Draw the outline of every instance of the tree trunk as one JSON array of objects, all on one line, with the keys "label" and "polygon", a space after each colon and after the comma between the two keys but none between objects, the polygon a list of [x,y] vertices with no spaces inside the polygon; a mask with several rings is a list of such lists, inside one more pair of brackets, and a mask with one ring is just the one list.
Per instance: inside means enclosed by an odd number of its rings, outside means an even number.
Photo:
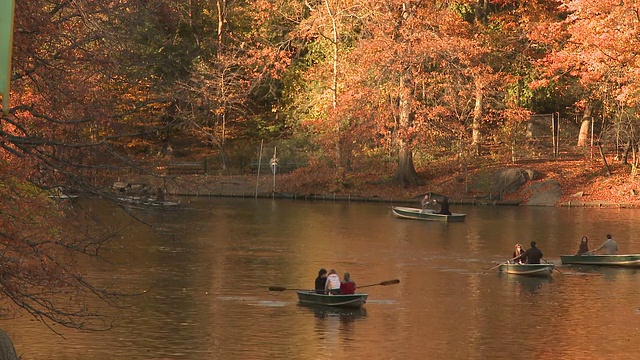
[{"label": "tree trunk", "polygon": [[11,340],[7,334],[0,328],[0,359],[5,360],[19,360],[13,344]]},{"label": "tree trunk", "polygon": [[589,131],[592,119],[591,115],[592,111],[591,106],[587,105],[585,109],[580,129],[578,141],[577,146],[588,146],[589,142]]},{"label": "tree trunk", "polygon": [[[412,157],[412,151],[409,147],[407,140],[399,137],[398,165],[394,177],[394,182],[404,187],[412,185],[424,185],[424,183],[419,177],[415,169]],[[398,125],[400,129],[407,129],[411,126],[412,118],[412,114],[410,108],[410,104],[405,94],[399,94],[399,104]],[[405,131],[400,131],[400,133],[405,133]]]},{"label": "tree trunk", "polygon": [[398,166],[395,173],[394,178],[394,182],[404,187],[412,185],[424,185],[424,182],[420,179],[415,170],[412,158],[412,152],[403,142],[399,150],[398,159]]},{"label": "tree trunk", "polygon": [[628,165],[628,161],[629,153],[633,150],[633,146],[630,140],[628,140],[624,150],[621,162],[625,165]]},{"label": "tree trunk", "polygon": [[483,115],[484,106],[483,99],[483,90],[481,85],[476,80],[475,87],[475,104],[473,113],[472,134],[472,145],[474,149],[476,155],[480,155],[481,135],[481,126]]},{"label": "tree trunk", "polygon": [[607,173],[608,177],[612,175],[611,170],[606,159],[601,143],[598,142],[598,147],[603,163],[605,166]]},{"label": "tree trunk", "polygon": [[[332,116],[334,117],[336,133],[336,153],[338,166],[343,167],[347,170],[350,170],[350,165],[348,160],[349,156],[343,153],[346,148],[342,146],[343,136],[342,127],[340,118],[336,113],[338,94],[338,88],[337,84],[338,80],[338,31],[337,22],[334,13],[338,11],[337,8],[338,2],[336,2],[336,8],[333,12],[328,0],[325,0],[325,5],[330,21],[331,19],[332,37],[331,41],[333,52],[333,58],[332,83],[331,87],[332,101]],[[342,177],[341,180],[345,180]]]}]

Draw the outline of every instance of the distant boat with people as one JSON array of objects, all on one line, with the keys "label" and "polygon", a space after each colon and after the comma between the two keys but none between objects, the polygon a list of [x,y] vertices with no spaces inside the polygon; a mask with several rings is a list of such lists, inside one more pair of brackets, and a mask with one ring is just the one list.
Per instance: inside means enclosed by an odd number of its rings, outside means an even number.
[{"label": "distant boat with people", "polygon": [[606,266],[629,267],[640,268],[640,254],[630,254],[608,255],[604,254],[602,255],[586,253],[588,254],[576,255],[561,255],[560,257],[562,264],[569,265],[583,265]]},{"label": "distant boat with people", "polygon": [[392,208],[392,212],[396,217],[406,219],[421,220],[430,221],[453,222],[461,222],[465,221],[467,215],[460,213],[453,213],[449,215],[441,214],[435,210],[431,209],[424,209],[408,207],[394,206]]}]

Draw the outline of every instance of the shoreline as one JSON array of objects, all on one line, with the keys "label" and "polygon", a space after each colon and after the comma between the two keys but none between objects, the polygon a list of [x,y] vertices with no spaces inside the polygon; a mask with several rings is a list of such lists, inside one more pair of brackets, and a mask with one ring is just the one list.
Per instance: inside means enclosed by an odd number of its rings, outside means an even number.
[{"label": "shoreline", "polygon": [[[399,198],[374,196],[368,196],[353,194],[345,194],[341,195],[333,194],[305,194],[273,192],[235,191],[214,190],[210,189],[186,191],[179,191],[175,190],[167,191],[167,195],[185,197],[216,197],[239,198],[260,198],[285,199],[309,201],[358,202],[369,202],[399,204],[411,204],[416,205],[417,200],[400,197]],[[555,205],[527,205],[522,199],[502,200],[492,200],[472,198],[450,198],[449,202],[453,205],[496,206],[523,206],[580,208],[635,209],[640,208],[640,204],[630,203],[617,203],[603,200],[581,201],[567,201],[559,203]]]}]

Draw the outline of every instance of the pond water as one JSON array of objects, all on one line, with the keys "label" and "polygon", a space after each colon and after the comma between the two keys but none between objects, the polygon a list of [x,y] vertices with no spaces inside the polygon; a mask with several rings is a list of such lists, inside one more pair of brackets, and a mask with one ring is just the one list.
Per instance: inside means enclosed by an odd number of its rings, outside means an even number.
[{"label": "pond water", "polygon": [[[147,291],[145,295],[129,299],[127,307],[107,309],[115,320],[116,328],[105,332],[80,332],[55,327],[64,338],[27,316],[2,321],[2,327],[12,339],[22,360],[37,359],[67,360],[74,359],[336,359],[593,359],[598,358],[635,359],[640,348],[640,270],[630,269],[575,267],[562,266],[549,280],[500,275],[490,268],[510,258],[514,243],[536,241],[548,261],[560,264],[559,255],[575,253],[582,235],[588,235],[594,248],[611,232],[622,253],[640,253],[638,209],[604,209],[466,206],[454,205],[451,211],[468,213],[466,222],[450,224],[397,219],[391,215],[390,204],[347,202],[217,198],[182,198],[183,210],[137,212],[149,225],[135,223],[109,254],[113,264],[92,264],[88,271],[93,279],[112,282],[125,291]],[[268,291],[269,286],[311,288],[320,267],[335,269],[341,274],[348,270],[359,286],[395,279],[401,280],[397,285],[367,287],[369,300],[361,310],[342,312],[300,306],[294,291]]]}]

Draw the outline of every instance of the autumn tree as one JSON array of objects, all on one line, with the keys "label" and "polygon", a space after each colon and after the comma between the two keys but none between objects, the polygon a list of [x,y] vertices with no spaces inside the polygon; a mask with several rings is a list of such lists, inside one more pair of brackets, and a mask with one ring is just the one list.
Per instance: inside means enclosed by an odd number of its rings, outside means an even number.
[{"label": "autumn tree", "polygon": [[147,170],[127,154],[124,138],[131,140],[136,129],[127,122],[147,105],[135,96],[139,88],[129,88],[124,73],[111,55],[123,49],[121,40],[126,34],[117,31],[118,25],[111,19],[130,10],[128,2],[61,1],[22,1],[16,4],[14,44],[12,107],[0,120],[0,197],[2,201],[0,212],[0,291],[4,312],[24,311],[47,324],[56,324],[79,329],[109,329],[112,321],[86,306],[88,302],[98,298],[112,304],[123,294],[100,287],[88,280],[77,265],[84,258],[102,258],[102,250],[115,233],[113,229],[96,221],[95,215],[89,208],[77,207],[66,209],[47,196],[53,188],[79,193],[89,198],[107,198],[111,195],[103,190],[113,175],[137,165],[140,172]]},{"label": "autumn tree", "polygon": [[[403,186],[423,183],[416,173],[413,158],[414,149],[420,143],[444,134],[450,135],[459,130],[451,118],[450,107],[445,107],[440,97],[454,79],[469,63],[470,58],[476,56],[477,45],[466,38],[469,28],[460,17],[442,5],[423,1],[383,3],[368,2],[363,13],[360,38],[349,55],[349,65],[344,93],[353,94],[355,100],[342,110],[363,116],[371,131],[367,134],[372,140],[381,136],[391,139],[377,144],[391,146],[397,154],[397,165],[394,177],[395,182]],[[367,109],[370,115],[363,114],[359,109]],[[364,98],[359,98],[358,93],[365,94]],[[358,138],[363,139],[362,132]]]},{"label": "autumn tree", "polygon": [[572,78],[584,89],[582,98],[575,104],[583,110],[580,135],[577,145],[585,145],[592,122],[597,113],[613,125],[600,129],[603,139],[613,142],[615,135],[622,135],[621,142],[637,146],[637,137],[630,135],[638,132],[636,130],[619,132],[623,126],[615,125],[621,120],[633,129],[637,126],[636,109],[638,102],[638,83],[635,77],[640,65],[636,55],[638,46],[637,36],[639,20],[638,15],[639,8],[635,2],[576,0],[562,2],[562,10],[566,12],[566,17],[555,22],[540,31],[536,40],[552,49],[542,64],[548,75],[547,81],[561,82],[563,78]]},{"label": "autumn tree", "polygon": [[136,3],[136,11],[144,16],[133,17],[128,14],[122,14],[122,20],[131,30],[132,36],[125,40],[130,44],[128,58],[137,60],[140,65],[135,67],[136,71],[130,73],[131,78],[142,84],[147,84],[146,98],[158,104],[153,115],[161,120],[164,129],[161,140],[165,143],[165,148],[170,146],[171,137],[188,135],[209,146],[219,154],[221,167],[226,169],[228,161],[226,140],[244,137],[253,130],[252,123],[271,122],[272,110],[280,86],[278,78],[288,61],[287,49],[281,45],[283,34],[287,31],[280,28],[276,3],[267,1],[220,0],[213,2],[195,0],[187,2],[179,1],[149,0]]},{"label": "autumn tree", "polygon": [[464,1],[436,3],[421,1],[373,2],[348,2],[334,7],[318,2],[298,28],[298,37],[310,39],[306,46],[306,81],[300,84],[300,97],[314,99],[306,104],[302,98],[298,107],[302,123],[312,125],[318,135],[329,134],[343,158],[347,158],[356,151],[374,153],[386,147],[398,154],[394,181],[403,186],[422,183],[416,172],[413,158],[415,150],[449,153],[452,146],[439,147],[438,144],[456,144],[453,151],[464,157],[469,146],[477,146],[482,139],[481,130],[487,124],[494,124],[490,129],[500,128],[501,124],[522,124],[527,118],[524,97],[524,80],[531,70],[531,58],[526,57],[529,42],[525,35],[530,22],[539,21],[546,8],[530,13],[534,8],[511,2]]},{"label": "autumn tree", "polygon": [[335,170],[334,175],[336,182],[343,182],[346,173],[352,170],[352,161],[357,150],[350,128],[353,123],[353,117],[339,110],[347,100],[343,94],[345,78],[345,67],[352,66],[346,62],[346,57],[358,36],[357,28],[359,23],[358,14],[362,7],[358,1],[344,1],[323,0],[304,3],[304,7],[297,9],[295,29],[292,33],[291,43],[295,51],[292,63],[287,73],[288,79],[282,100],[282,107],[290,116],[290,122],[300,138],[307,137],[313,141],[315,160]]}]

